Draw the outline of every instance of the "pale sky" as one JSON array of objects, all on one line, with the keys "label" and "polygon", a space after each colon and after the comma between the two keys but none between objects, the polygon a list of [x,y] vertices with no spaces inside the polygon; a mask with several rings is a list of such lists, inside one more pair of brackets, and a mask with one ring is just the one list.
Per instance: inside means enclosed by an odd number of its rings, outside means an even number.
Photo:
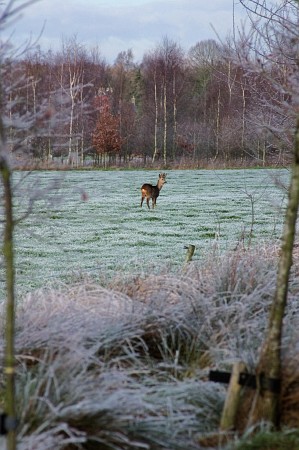
[{"label": "pale sky", "polygon": [[[132,49],[136,62],[140,62],[146,52],[154,49],[166,36],[180,45],[186,52],[200,40],[213,39],[217,40],[217,33],[222,40],[233,28],[233,2],[235,6],[235,23],[238,27],[246,18],[246,13],[237,0],[39,0],[35,3],[27,7],[17,21],[1,34],[5,36],[11,35],[10,41],[17,46],[27,41],[31,36],[34,41],[44,29],[38,43],[43,51],[50,49],[55,50],[61,49],[62,39],[67,39],[76,36],[77,42],[83,45],[88,49],[98,47],[101,55],[109,63],[113,63],[119,52]],[[23,2],[20,0],[15,0],[15,5]],[[0,4],[0,11],[4,8]]]}]

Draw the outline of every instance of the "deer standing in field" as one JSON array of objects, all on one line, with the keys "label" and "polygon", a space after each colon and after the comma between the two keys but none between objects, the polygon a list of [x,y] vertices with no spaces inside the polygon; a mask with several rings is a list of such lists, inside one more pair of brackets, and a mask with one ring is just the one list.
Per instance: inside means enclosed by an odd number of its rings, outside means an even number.
[{"label": "deer standing in field", "polygon": [[150,210],[149,200],[152,199],[152,207],[153,209],[156,205],[156,201],[164,184],[166,183],[166,175],[165,173],[161,173],[160,175],[159,173],[159,178],[156,186],[149,184],[146,183],[142,185],[141,190],[142,197],[141,198],[141,202],[140,206],[142,207],[144,199],[146,198],[147,205]]}]

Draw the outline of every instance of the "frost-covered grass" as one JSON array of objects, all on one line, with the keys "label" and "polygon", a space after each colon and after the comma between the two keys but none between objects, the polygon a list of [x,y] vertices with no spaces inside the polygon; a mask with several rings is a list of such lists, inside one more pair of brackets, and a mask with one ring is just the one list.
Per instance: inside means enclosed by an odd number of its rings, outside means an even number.
[{"label": "frost-covered grass", "polygon": [[[255,367],[268,318],[269,309],[275,286],[278,247],[261,247],[246,251],[241,249],[220,255],[216,253],[176,271],[155,274],[118,276],[102,285],[87,280],[72,285],[43,289],[27,295],[18,305],[16,323],[17,378],[16,382],[18,413],[20,424],[18,432],[18,450],[55,450],[92,449],[117,450],[145,449],[152,450],[221,449],[256,450],[292,448],[297,449],[299,444],[298,431],[293,430],[298,427],[299,398],[298,317],[298,258],[295,254],[290,286],[289,301],[285,317],[282,347],[283,366],[282,411],[282,432],[274,435],[261,425],[260,432],[253,438],[247,430],[228,441],[219,432],[219,424],[226,393],[226,386],[208,381],[209,369],[230,370],[236,360],[244,360],[250,372]],[[0,309],[0,373],[3,374],[3,315]],[[246,429],[249,407],[246,403],[249,394],[247,390],[243,398],[245,411],[239,418]],[[2,438],[0,449],[6,449]]]},{"label": "frost-covered grass", "polygon": [[[87,275],[97,279],[108,274],[123,273],[159,272],[164,267],[176,269],[183,264],[186,251],[183,246],[190,244],[196,245],[195,261],[203,257],[215,246],[221,252],[231,249],[244,237],[246,245],[253,220],[253,242],[279,238],[283,216],[281,209],[286,192],[276,186],[275,178],[281,175],[285,182],[289,176],[287,170],[232,170],[224,171],[178,170],[168,172],[167,183],[163,188],[157,202],[157,209],[149,211],[145,205],[140,209],[140,187],[143,182],[156,183],[159,174],[155,171],[81,171],[61,173],[50,172],[16,173],[17,195],[15,201],[15,213],[17,217],[26,210],[30,194],[35,196],[33,212],[16,227],[16,259],[17,291],[18,295],[59,279],[72,281]],[[3,275],[1,274],[1,286],[3,289]]]}]

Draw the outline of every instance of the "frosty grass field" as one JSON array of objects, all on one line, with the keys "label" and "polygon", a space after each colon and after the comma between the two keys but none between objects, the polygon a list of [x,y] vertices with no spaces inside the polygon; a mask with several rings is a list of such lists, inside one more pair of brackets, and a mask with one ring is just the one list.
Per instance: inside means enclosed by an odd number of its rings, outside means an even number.
[{"label": "frosty grass field", "polygon": [[[280,176],[286,184],[290,175],[287,170],[229,170],[225,171],[179,170],[167,172],[167,183],[160,193],[155,210],[148,210],[145,202],[140,209],[140,186],[145,182],[156,184],[159,171],[88,171],[15,173],[16,182],[24,178],[18,187],[15,199],[15,214],[16,218],[26,210],[32,191],[36,199],[32,213],[18,225],[15,234],[17,296],[57,280],[70,281],[82,276],[90,276],[97,278],[112,276],[116,274],[155,272],[161,270],[161,266],[173,269],[183,265],[186,251],[183,247],[191,243],[196,246],[194,261],[202,258],[216,246],[221,252],[233,248],[244,232],[248,234],[254,218],[254,242],[260,245],[269,238],[280,238],[287,191],[275,185],[276,178]],[[2,270],[0,290],[4,289],[4,278]]]}]

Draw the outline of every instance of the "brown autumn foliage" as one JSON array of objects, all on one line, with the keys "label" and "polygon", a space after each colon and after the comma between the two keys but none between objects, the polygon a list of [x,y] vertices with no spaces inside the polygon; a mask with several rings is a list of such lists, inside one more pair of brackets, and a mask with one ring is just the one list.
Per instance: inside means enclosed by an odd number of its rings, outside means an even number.
[{"label": "brown autumn foliage", "polygon": [[122,141],[120,136],[119,127],[119,118],[112,114],[109,103],[109,99],[107,95],[102,95],[97,98],[97,102],[99,106],[99,117],[97,121],[95,130],[93,136],[93,143],[95,150],[98,155],[109,154],[109,155],[118,153],[120,150]]}]

